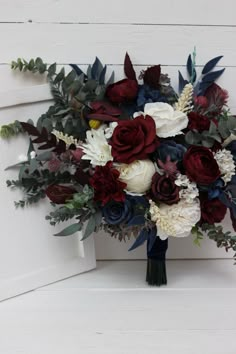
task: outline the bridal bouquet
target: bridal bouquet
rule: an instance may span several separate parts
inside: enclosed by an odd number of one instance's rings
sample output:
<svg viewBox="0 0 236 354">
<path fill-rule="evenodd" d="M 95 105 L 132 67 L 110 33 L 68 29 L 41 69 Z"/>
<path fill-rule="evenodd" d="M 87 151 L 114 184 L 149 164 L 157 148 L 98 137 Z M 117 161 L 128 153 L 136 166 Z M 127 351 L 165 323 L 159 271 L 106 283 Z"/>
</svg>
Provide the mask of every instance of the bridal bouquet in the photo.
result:
<svg viewBox="0 0 236 354">
<path fill-rule="evenodd" d="M 8 138 L 21 133 L 28 133 L 29 147 L 27 154 L 14 166 L 19 168 L 18 180 L 7 180 L 7 187 L 20 188 L 23 192 L 23 198 L 15 204 L 21 207 L 37 202 L 46 197 L 51 201 L 53 211 L 45 218 L 53 225 L 71 219 L 71 224 L 55 236 L 68 236 L 83 229 L 83 239 L 101 229 L 120 240 L 133 237 L 132 250 L 146 242 L 147 246 L 147 282 L 152 285 L 166 284 L 165 256 L 167 248 L 168 237 L 186 237 L 192 234 L 197 245 L 204 236 L 214 240 L 217 246 L 236 251 L 236 237 L 219 225 L 229 210 L 233 227 L 236 231 L 236 179 L 235 170 L 236 148 L 236 120 L 227 107 L 228 93 L 215 82 L 225 70 L 215 68 L 222 56 L 210 60 L 197 75 L 194 51 L 187 59 L 187 79 L 179 72 L 179 95 L 172 88 L 168 75 L 163 73 L 160 65 L 148 67 L 137 76 L 129 56 L 125 55 L 124 68 L 125 78 L 114 83 L 114 72 L 107 81 L 107 67 L 102 65 L 97 57 L 85 74 L 77 65 L 71 64 L 71 71 L 65 75 L 65 68 L 58 69 L 56 63 L 49 66 L 39 59 L 27 61 L 19 59 L 11 64 L 14 70 L 29 71 L 47 76 L 54 101 L 45 114 L 41 115 L 36 123 L 32 121 L 22 122 L 16 121 L 1 128 L 1 137 Z"/>
</svg>

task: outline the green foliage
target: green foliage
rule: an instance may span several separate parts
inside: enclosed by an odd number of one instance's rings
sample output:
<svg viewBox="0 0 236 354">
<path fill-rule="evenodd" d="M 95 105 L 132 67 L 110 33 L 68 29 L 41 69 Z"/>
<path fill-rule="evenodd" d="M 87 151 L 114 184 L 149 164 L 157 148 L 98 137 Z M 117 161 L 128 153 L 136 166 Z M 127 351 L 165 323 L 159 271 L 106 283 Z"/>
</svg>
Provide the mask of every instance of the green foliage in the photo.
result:
<svg viewBox="0 0 236 354">
<path fill-rule="evenodd" d="M 205 223 L 201 226 L 202 231 L 206 233 L 206 234 L 211 240 L 215 241 L 218 248 L 225 248 L 226 251 L 232 250 L 236 252 L 236 236 L 232 236 L 230 231 L 225 232 L 223 231 L 223 227 L 221 225 L 215 226 L 217 225 L 212 225 Z M 235 252 L 234 259 L 236 260 L 236 253 Z"/>
<path fill-rule="evenodd" d="M 197 225 L 193 227 L 191 231 L 191 232 L 194 237 L 194 241 L 193 241 L 195 245 L 200 247 L 201 243 L 201 242 L 204 237 L 203 233 L 200 231 L 198 226 Z"/>
<path fill-rule="evenodd" d="M 17 61 L 12 61 L 11 66 L 12 69 L 15 70 L 17 69 L 24 72 L 29 71 L 33 73 L 39 72 L 37 73 L 43 74 L 46 72 L 47 68 L 47 64 L 45 64 L 41 58 L 37 57 L 34 61 L 34 59 L 32 59 L 28 62 L 24 59 L 18 58 Z"/>
<path fill-rule="evenodd" d="M 87 185 L 85 185 L 82 191 L 78 192 L 73 195 L 73 199 L 69 201 L 65 204 L 65 207 L 71 210 L 76 209 L 74 210 L 79 210 L 86 206 L 90 208 L 92 212 L 93 210 L 94 212 L 93 199 L 94 193 L 92 188 Z"/>
<path fill-rule="evenodd" d="M 112 82 L 114 78 L 114 75 L 111 76 L 109 82 L 105 83 L 106 66 L 102 65 L 97 57 L 93 65 L 88 67 L 87 74 L 85 74 L 75 65 L 71 65 L 73 69 L 67 75 L 62 67 L 58 73 L 56 63 L 49 65 L 43 62 L 42 58 L 31 59 L 29 62 L 20 58 L 12 62 L 12 70 L 29 71 L 33 73 L 46 74 L 51 87 L 51 92 L 54 99 L 54 104 L 50 106 L 47 112 L 39 117 L 37 124 L 37 129 L 41 132 L 44 126 L 49 133 L 54 129 L 55 129 L 74 136 L 75 139 L 84 140 L 86 136 L 86 132 L 89 128 L 86 116 L 90 111 L 89 105 L 90 101 L 98 100 L 102 100 L 105 94 L 106 86 Z"/>
<path fill-rule="evenodd" d="M 14 123 L 11 123 L 7 125 L 3 125 L 0 129 L 0 137 L 4 139 L 8 139 L 12 137 L 14 137 L 23 132 L 23 130 L 19 121 L 15 121 Z"/>
<path fill-rule="evenodd" d="M 75 218 L 79 221 L 73 224 L 59 232 L 56 236 L 67 236 L 81 230 L 84 223 L 88 220 L 86 228 L 84 234 L 83 239 L 87 238 L 92 233 L 98 228 L 102 221 L 102 215 L 101 211 L 97 209 L 94 203 L 93 198 L 93 189 L 86 185 L 81 190 L 74 194 L 72 199 L 63 206 L 51 212 L 46 217 L 50 224 L 54 226 L 58 223 L 70 220 Z"/>
<path fill-rule="evenodd" d="M 214 122 L 211 122 L 210 126 L 209 131 L 204 131 L 201 133 L 194 131 L 188 131 L 185 136 L 185 142 L 191 145 L 200 145 L 210 148 L 214 145 L 215 141 L 220 142 L 221 142 L 221 137 L 218 129 Z"/>
<path fill-rule="evenodd" d="M 75 223 L 73 224 L 72 224 L 67 227 L 60 232 L 56 234 L 53 235 L 55 236 L 69 236 L 79 231 L 81 231 L 82 227 L 82 224 L 80 223 Z"/>
<path fill-rule="evenodd" d="M 77 210 L 74 209 L 74 210 L 69 209 L 64 206 L 62 206 L 49 213 L 50 214 L 46 216 L 45 219 L 49 221 L 52 226 L 54 226 L 58 223 L 62 222 L 67 221 L 75 217 L 80 215 Z M 52 205 L 56 206 L 53 204 L 52 204 Z"/>
<path fill-rule="evenodd" d="M 99 227 L 102 221 L 102 214 L 100 210 L 98 210 L 93 214 L 91 215 L 89 219 L 85 230 L 83 236 L 82 240 L 84 240 L 89 237 L 92 233 L 96 231 L 97 227 Z"/>
</svg>

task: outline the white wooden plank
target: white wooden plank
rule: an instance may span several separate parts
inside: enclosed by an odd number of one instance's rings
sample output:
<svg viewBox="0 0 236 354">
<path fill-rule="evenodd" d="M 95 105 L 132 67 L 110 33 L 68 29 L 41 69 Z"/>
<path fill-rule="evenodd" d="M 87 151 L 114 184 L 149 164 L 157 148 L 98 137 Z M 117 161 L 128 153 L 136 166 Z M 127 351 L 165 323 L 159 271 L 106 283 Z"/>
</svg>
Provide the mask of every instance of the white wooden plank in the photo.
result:
<svg viewBox="0 0 236 354">
<path fill-rule="evenodd" d="M 64 354 L 76 354 L 80 352 L 86 354 L 142 354 L 146 353 L 177 354 L 235 354 L 235 345 L 236 325 L 234 320 L 236 312 L 234 307 L 236 288 L 227 289 L 225 284 L 218 282 L 218 288 L 206 289 L 208 283 L 201 283 L 198 289 L 186 289 L 184 285 L 187 274 L 183 270 L 189 269 L 190 274 L 193 270 L 189 262 L 176 262 L 176 268 L 180 267 L 178 276 L 182 276 L 182 285 L 179 289 L 161 288 L 138 289 L 132 275 L 126 276 L 129 267 L 141 275 L 138 265 L 143 262 L 106 262 L 111 272 L 107 272 L 104 263 L 100 269 L 62 282 L 1 303 L 0 308 L 0 351 L 5 354 L 49 354 L 53 353 Z M 198 278 L 204 276 L 204 268 L 210 280 L 213 275 L 213 268 L 219 269 L 214 261 L 209 261 L 215 264 L 210 273 L 205 261 L 198 271 Z M 111 285 L 118 275 L 120 282 L 115 290 Z M 79 279 L 85 284 L 83 277 L 87 279 L 87 289 L 82 289 Z M 227 268 L 226 261 L 222 261 L 222 270 Z M 122 270 L 118 264 L 123 264 L 123 274 L 116 274 Z M 69 282 L 73 279 L 78 281 L 74 286 Z M 194 271 L 192 277 L 192 284 L 196 280 Z M 126 289 L 128 277 L 130 286 Z M 62 288 L 56 286 L 64 283 Z"/>
<path fill-rule="evenodd" d="M 52 99 L 52 94 L 51 96 L 50 88 L 48 84 L 43 84 L 45 85 L 40 85 L 30 86 L 19 89 L 12 90 L 8 90 L 3 92 L 0 91 L 0 108 L 10 107 L 15 106 L 21 104 L 25 104 L 44 101 Z"/>
<path fill-rule="evenodd" d="M 148 26 L 134 25 L 96 25 L 82 24 L 78 25 L 64 24 L 0 24 L 0 31 L 1 53 L 1 63 L 8 63 L 13 59 L 20 56 L 27 58 L 39 56 L 43 57 L 46 61 L 51 62 L 70 63 L 70 62 L 87 64 L 93 61 L 95 55 L 108 64 L 119 64 L 123 63 L 125 52 L 128 50 L 135 64 L 149 64 L 158 63 L 172 65 L 181 65 L 185 63 L 187 56 L 192 50 L 195 44 L 198 49 L 198 65 L 203 64 L 214 56 L 224 54 L 225 56 L 222 65 L 235 66 L 236 58 L 236 52 L 233 44 L 236 38 L 236 27 L 211 27 L 203 26 L 199 27 L 193 26 L 158 26 L 152 25 Z"/>
<path fill-rule="evenodd" d="M 38 331 L 48 332 L 55 331 L 60 334 L 61 331 L 82 332 L 86 329 L 93 333 L 111 330 L 117 332 L 123 331 L 132 332 L 190 330 L 236 330 L 235 317 L 236 313 L 235 304 L 236 289 L 162 290 L 141 290 L 137 289 L 132 291 L 122 290 L 81 290 L 71 289 L 67 291 L 49 291 L 42 292 L 36 291 L 0 304 L 0 332 L 2 336 L 4 331 L 11 329 L 11 333 L 15 333 L 22 328 L 30 330 L 34 324 Z"/>
<path fill-rule="evenodd" d="M 88 354 L 154 354 L 158 353 L 163 354 L 235 354 L 235 341 L 236 331 L 232 330 L 197 330 L 191 331 L 187 330 L 181 331 L 177 330 L 173 331 L 126 331 L 122 330 L 116 331 L 111 330 L 101 331 L 100 330 L 92 331 L 88 328 L 87 330 L 79 330 L 75 327 L 70 325 L 66 329 L 58 325 L 54 328 L 44 328 L 44 323 L 37 320 L 37 312 L 35 318 L 30 325 L 13 329 L 9 327 L 3 329 L 0 336 L 1 340 L 0 347 L 1 352 L 5 354 L 50 354 L 54 353 L 61 354 L 77 354 L 79 353 Z M 79 318 L 81 314 L 77 314 Z M 14 335 L 14 340 L 11 339 Z"/>
<path fill-rule="evenodd" d="M 145 281 L 146 265 L 146 261 L 116 261 L 98 261 L 96 269 L 89 273 L 78 276 L 72 277 L 66 280 L 38 289 L 38 291 L 63 291 L 67 292 L 71 289 L 77 290 L 82 289 L 95 289 L 100 290 L 111 289 L 109 290 L 123 289 L 136 292 L 135 291 L 139 289 L 158 291 L 160 291 L 147 285 Z M 236 289 L 236 270 L 232 260 L 218 260 L 167 260 L 168 285 L 162 289 L 172 290 L 195 289 Z"/>
<path fill-rule="evenodd" d="M 220 6 L 215 6 L 215 0 L 209 0 L 207 1 L 201 0 L 196 1 L 182 0 L 178 2 L 173 0 L 166 0 L 165 2 L 158 0 L 148 0 L 144 3 L 133 0 L 123 0 L 112 2 L 112 6 L 110 0 L 100 0 L 99 2 L 88 0 L 86 2 L 78 0 L 42 0 L 39 2 L 27 0 L 13 0 L 10 2 L 7 0 L 1 0 L 0 9 L 0 21 L 24 22 L 28 21 L 47 22 L 60 22 L 111 23 L 141 23 L 150 24 L 154 23 L 159 24 L 178 24 L 235 25 L 235 15 L 234 17 L 235 4 L 234 0 L 227 0 Z"/>
</svg>

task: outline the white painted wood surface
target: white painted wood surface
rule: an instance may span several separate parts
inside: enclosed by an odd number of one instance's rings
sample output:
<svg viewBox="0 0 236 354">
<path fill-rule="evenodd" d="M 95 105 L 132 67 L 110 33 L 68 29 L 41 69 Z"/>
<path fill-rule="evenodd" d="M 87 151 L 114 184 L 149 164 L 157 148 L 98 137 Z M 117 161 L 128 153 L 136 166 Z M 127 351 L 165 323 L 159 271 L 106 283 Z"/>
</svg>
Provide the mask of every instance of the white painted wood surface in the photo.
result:
<svg viewBox="0 0 236 354">
<path fill-rule="evenodd" d="M 49 202 L 45 200 L 38 204 L 24 209 L 15 209 L 14 201 L 22 198 L 20 190 L 12 192 L 6 185 L 5 180 L 17 179 L 17 170 L 3 171 L 6 167 L 17 163 L 19 155 L 27 153 L 28 138 L 19 135 L 13 142 L 0 140 L 1 157 L 0 162 L 0 197 L 1 232 L 0 243 L 0 301 L 36 288 L 92 269 L 96 266 L 96 262 L 93 237 L 83 242 L 79 240 L 83 237 L 81 232 L 66 238 L 55 237 L 52 235 L 66 226 L 58 225 L 54 230 L 44 218 L 52 210 Z M 36 120 L 40 112 L 44 112 L 49 103 L 38 102 L 38 96 L 41 101 L 50 98 L 50 92 L 47 85 L 39 85 L 26 87 L 5 92 L 0 92 L 0 108 L 1 124 L 16 120 L 25 120 L 29 118 Z M 20 103 L 25 103 L 19 106 L 14 106 Z"/>
<path fill-rule="evenodd" d="M 173 0 L 166 0 L 165 2 L 158 0 L 146 0 L 145 4 L 134 0 L 121 0 L 117 2 L 112 2 L 112 6 L 110 0 L 101 0 L 98 2 L 91 0 L 85 2 L 74 0 L 42 0 L 39 2 L 28 0 L 15 0 L 11 2 L 7 0 L 1 0 L 0 22 L 25 22 L 30 21 L 42 23 L 48 22 L 53 23 L 107 23 L 112 24 L 121 23 L 136 24 L 134 23 L 147 24 L 160 24 L 171 25 L 175 24 L 206 25 L 214 25 L 231 26 L 235 25 L 235 15 L 234 17 L 235 4 L 234 0 L 225 0 L 224 6 L 215 6 L 215 0 L 210 0 L 206 1 L 202 0 L 195 1 L 183 0 L 180 2 Z"/>
<path fill-rule="evenodd" d="M 144 3 L 133 0 L 121 0 L 117 2 L 111 2 L 107 0 L 94 1 L 70 0 L 43 0 L 39 2 L 27 0 L 0 0 L 0 40 L 1 44 L 0 71 L 1 84 L 0 91 L 6 91 L 14 87 L 16 91 L 22 86 L 43 85 L 45 82 L 43 77 L 27 75 L 19 73 L 10 73 L 8 66 L 11 60 L 21 57 L 28 59 L 35 56 L 40 56 L 49 63 L 56 61 L 61 64 L 76 63 L 86 66 L 93 61 L 96 54 L 104 63 L 109 64 L 108 71 L 115 70 L 118 80 L 124 75 L 122 65 L 125 53 L 128 50 L 137 70 L 142 69 L 143 65 L 162 64 L 164 72 L 169 73 L 175 88 L 177 87 L 178 70 L 184 71 L 187 56 L 193 49 L 195 44 L 197 48 L 197 62 L 200 67 L 209 59 L 220 54 L 225 55 L 218 68 L 226 67 L 226 71 L 218 83 L 229 91 L 230 97 L 229 104 L 233 113 L 236 114 L 235 78 L 236 74 L 236 22 L 235 18 L 236 2 L 232 0 L 227 0 L 221 5 L 216 4 L 214 0 L 203 1 L 183 0 L 179 1 L 171 0 L 162 1 L 158 0 L 148 0 Z M 222 250 L 217 250 L 212 242 L 206 242 L 200 250 L 192 245 L 191 239 L 186 240 L 171 240 L 168 254 L 170 258 L 177 257 L 183 258 L 192 257 L 231 257 Z M 97 259 L 144 258 L 145 254 L 144 248 L 130 254 L 127 251 L 128 245 L 109 238 L 104 235 L 96 235 L 96 241 Z M 7 96 L 4 100 L 7 105 Z M 1 115 L 0 122 L 4 121 Z"/>
<path fill-rule="evenodd" d="M 172 261 L 168 262 L 169 283 L 167 287 L 159 288 L 147 287 L 144 282 L 146 262 L 99 262 L 96 270 L 37 290 L 28 294 L 0 303 L 0 352 L 6 354 L 50 354 L 54 353 L 61 354 L 157 354 L 235 354 L 235 347 L 236 325 L 235 321 L 236 273 L 231 261 L 227 260 L 217 261 Z"/>
</svg>

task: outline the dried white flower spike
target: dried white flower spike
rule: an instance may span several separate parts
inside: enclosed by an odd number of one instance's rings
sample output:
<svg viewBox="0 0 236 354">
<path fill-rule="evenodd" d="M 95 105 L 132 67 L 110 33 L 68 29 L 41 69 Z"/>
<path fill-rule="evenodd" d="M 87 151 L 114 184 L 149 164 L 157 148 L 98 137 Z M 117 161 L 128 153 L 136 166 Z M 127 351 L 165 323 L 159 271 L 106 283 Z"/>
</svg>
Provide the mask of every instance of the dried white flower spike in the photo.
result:
<svg viewBox="0 0 236 354">
<path fill-rule="evenodd" d="M 192 104 L 193 100 L 193 87 L 191 83 L 187 84 L 186 84 L 178 100 L 178 101 L 175 105 L 175 110 L 182 111 L 180 112 L 188 113 L 192 110 L 193 106 Z"/>
<path fill-rule="evenodd" d="M 68 134 L 64 134 L 63 132 L 58 131 L 54 129 L 52 132 L 52 134 L 54 134 L 58 140 L 61 140 L 65 142 L 68 147 L 69 145 L 73 144 L 77 146 L 79 145 L 79 143 L 77 139 L 76 139 L 72 136 L 68 136 Z"/>
</svg>

